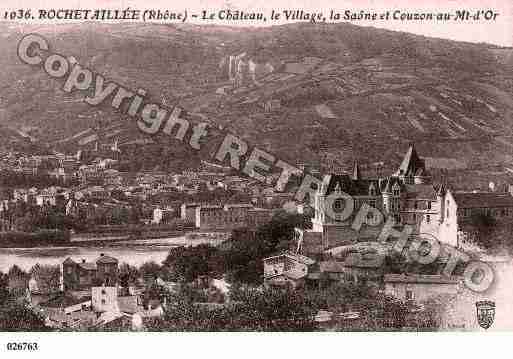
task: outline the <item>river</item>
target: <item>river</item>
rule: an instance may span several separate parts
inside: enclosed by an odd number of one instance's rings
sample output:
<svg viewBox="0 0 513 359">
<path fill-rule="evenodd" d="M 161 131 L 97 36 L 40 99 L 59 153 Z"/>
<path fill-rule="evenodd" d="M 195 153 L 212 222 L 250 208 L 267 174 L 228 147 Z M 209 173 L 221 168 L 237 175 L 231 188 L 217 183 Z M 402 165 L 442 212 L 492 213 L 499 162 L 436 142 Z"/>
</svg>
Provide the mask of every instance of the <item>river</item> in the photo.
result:
<svg viewBox="0 0 513 359">
<path fill-rule="evenodd" d="M 196 239 L 192 242 L 184 237 L 178 237 L 174 238 L 166 238 L 131 241 L 116 242 L 101 246 L 80 246 L 58 247 L 30 248 L 0 248 L 0 271 L 6 273 L 12 265 L 16 265 L 25 270 L 29 270 L 34 264 L 61 264 L 68 256 L 77 261 L 84 259 L 87 261 L 94 261 L 99 257 L 101 253 L 117 258 L 121 264 L 124 262 L 132 265 L 139 266 L 145 262 L 150 261 L 154 261 L 160 264 L 166 257 L 170 249 L 177 246 L 194 245 L 207 242 L 213 245 L 217 244 L 216 241 Z"/>
</svg>

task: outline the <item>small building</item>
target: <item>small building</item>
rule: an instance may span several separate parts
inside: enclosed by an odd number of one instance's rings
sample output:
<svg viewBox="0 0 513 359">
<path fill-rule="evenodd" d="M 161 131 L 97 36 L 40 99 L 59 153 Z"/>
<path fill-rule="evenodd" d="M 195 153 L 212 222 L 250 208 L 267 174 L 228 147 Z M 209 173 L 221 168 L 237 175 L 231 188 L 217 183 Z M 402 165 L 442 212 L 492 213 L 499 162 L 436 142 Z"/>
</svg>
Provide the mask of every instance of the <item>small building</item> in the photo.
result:
<svg viewBox="0 0 513 359">
<path fill-rule="evenodd" d="M 91 287 L 91 294 L 92 298 L 91 301 L 93 310 L 98 313 L 107 312 L 119 312 L 118 301 L 117 303 L 118 295 L 118 287 L 110 287 L 102 286 L 100 287 Z"/>
<path fill-rule="evenodd" d="M 460 222 L 471 220 L 474 215 L 488 215 L 499 221 L 502 220 L 513 220 L 513 196 L 507 193 L 489 192 L 454 192 L 453 195 L 457 208 L 457 215 Z"/>
<path fill-rule="evenodd" d="M 155 208 L 153 212 L 152 224 L 156 224 L 167 223 L 176 217 L 176 211 L 172 208 Z"/>
<path fill-rule="evenodd" d="M 10 295 L 16 298 L 25 298 L 29 291 L 29 277 L 23 273 L 8 275 L 8 279 L 7 288 Z"/>
<path fill-rule="evenodd" d="M 264 281 L 265 285 L 278 286 L 290 286 L 293 288 L 297 288 L 303 286 L 306 278 L 316 262 L 312 259 L 302 255 L 291 253 L 285 253 L 283 254 L 263 259 L 264 265 Z"/>
<path fill-rule="evenodd" d="M 74 329 L 84 329 L 92 325 L 96 319 L 96 315 L 91 310 L 91 297 L 76 297 L 66 294 L 62 294 L 52 298 L 45 302 L 38 304 L 38 306 L 46 319 L 46 324 L 51 327 L 61 329 L 73 328 Z"/>
<path fill-rule="evenodd" d="M 270 99 L 266 101 L 263 104 L 264 111 L 268 113 L 276 111 L 280 109 L 281 107 L 281 101 L 278 99 Z"/>
<path fill-rule="evenodd" d="M 78 290 L 92 288 L 90 287 L 101 285 L 111 286 L 118 284 L 118 259 L 108 256 L 107 256 L 102 253 L 98 259 L 94 262 L 87 262 L 83 259 L 79 262 L 74 262 L 71 258 L 67 258 L 63 263 L 62 273 L 63 279 L 63 288 L 65 291 L 70 290 Z"/>
<path fill-rule="evenodd" d="M 209 230 L 224 229 L 225 227 L 226 220 L 224 212 L 223 207 L 219 205 L 205 205 L 196 207 L 195 222 L 195 227 L 204 230 Z"/>
<path fill-rule="evenodd" d="M 365 261 L 359 261 L 355 262 L 348 260 L 342 262 L 333 260 L 323 261 L 319 263 L 319 270 L 327 279 L 340 282 L 357 284 L 363 282 L 371 282 L 378 283 L 382 274 L 380 267 L 377 267 L 369 262 L 367 265 Z"/>
<path fill-rule="evenodd" d="M 385 293 L 387 295 L 395 297 L 403 301 L 410 301 L 423 302 L 431 298 L 434 298 L 441 295 L 454 295 L 458 293 L 460 282 L 459 278 L 449 277 L 439 275 L 403 274 L 386 274 L 384 277 Z"/>
<path fill-rule="evenodd" d="M 269 222 L 272 217 L 272 210 L 268 209 L 258 208 L 253 208 L 248 211 L 247 222 L 248 223 L 246 223 L 248 227 L 254 229 L 259 227 Z"/>
<path fill-rule="evenodd" d="M 185 221 L 191 223 L 195 223 L 196 219 L 196 210 L 200 205 L 201 204 L 193 203 L 183 203 L 180 208 L 180 218 Z"/>
<path fill-rule="evenodd" d="M 244 228 L 242 227 L 253 228 L 266 223 L 270 220 L 272 212 L 264 209 L 254 208 L 253 205 L 241 203 L 240 204 L 210 205 L 200 206 L 196 208 L 195 227 L 205 231 L 209 230 L 218 231 L 230 231 L 237 228 Z"/>
</svg>

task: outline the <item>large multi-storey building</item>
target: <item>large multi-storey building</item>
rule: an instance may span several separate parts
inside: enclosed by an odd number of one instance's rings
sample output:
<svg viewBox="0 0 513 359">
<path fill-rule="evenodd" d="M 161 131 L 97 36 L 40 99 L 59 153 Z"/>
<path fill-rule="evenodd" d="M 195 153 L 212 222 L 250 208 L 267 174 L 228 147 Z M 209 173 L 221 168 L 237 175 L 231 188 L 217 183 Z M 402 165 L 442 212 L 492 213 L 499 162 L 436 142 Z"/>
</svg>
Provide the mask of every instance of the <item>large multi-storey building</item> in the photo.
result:
<svg viewBox="0 0 513 359">
<path fill-rule="evenodd" d="M 352 174 L 330 174 L 325 177 L 315 197 L 315 215 L 312 221 L 312 229 L 305 231 L 298 230 L 300 245 L 304 247 L 304 253 L 321 252 L 327 249 L 356 242 L 377 240 L 386 221 L 392 221 L 399 231 L 409 224 L 412 235 L 431 235 L 441 242 L 459 248 L 463 230 L 462 224 L 470 215 L 470 206 L 478 212 L 501 217 L 513 216 L 513 198 L 510 194 L 498 193 L 452 193 L 445 184 L 433 184 L 425 163 L 418 155 L 413 145 L 411 145 L 399 167 L 390 177 L 363 179 L 358 166 L 355 162 Z M 364 223 L 357 231 L 352 227 L 364 203 L 378 211 L 365 211 Z M 349 202 L 354 204 L 352 211 Z M 484 196 L 486 201 L 479 200 Z"/>
<path fill-rule="evenodd" d="M 225 204 L 224 206 L 216 205 L 208 205 L 196 207 L 195 227 L 201 230 L 228 231 L 238 228 L 244 227 L 253 228 L 253 229 L 270 221 L 272 214 L 271 210 L 256 208 L 250 204 Z"/>
</svg>

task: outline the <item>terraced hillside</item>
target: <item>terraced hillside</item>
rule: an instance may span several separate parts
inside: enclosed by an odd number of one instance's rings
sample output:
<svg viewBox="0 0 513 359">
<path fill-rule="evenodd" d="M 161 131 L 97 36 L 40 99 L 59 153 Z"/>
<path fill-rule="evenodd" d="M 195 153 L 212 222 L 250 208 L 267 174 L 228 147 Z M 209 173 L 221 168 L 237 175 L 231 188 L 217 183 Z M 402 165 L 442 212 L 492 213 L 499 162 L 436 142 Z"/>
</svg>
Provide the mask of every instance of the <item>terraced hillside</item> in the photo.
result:
<svg viewBox="0 0 513 359">
<path fill-rule="evenodd" d="M 462 43 L 346 24 L 297 24 L 249 30 L 243 28 L 148 25 L 97 25 L 21 26 L 4 22 L 2 31 L 0 64 L 5 70 L 0 75 L 0 106 L 3 111 L 1 124 L 15 130 L 30 128 L 30 136 L 69 151 L 91 147 L 98 140 L 107 146 L 115 142 L 132 148 L 125 155 L 147 167 L 174 168 L 182 166 L 193 156 L 199 162 L 201 156 L 173 143 L 156 138 L 146 139 L 126 117 L 108 108 L 93 108 L 81 102 L 80 95 L 65 95 L 60 84 L 39 70 L 24 65 L 16 58 L 16 45 L 23 34 L 33 32 L 47 36 L 56 51 L 70 55 L 109 78 L 134 89 L 146 88 L 153 98 L 170 106 L 179 103 L 193 119 L 207 121 L 237 134 L 254 144 L 292 162 L 310 163 L 322 170 L 347 167 L 356 158 L 371 171 L 373 163 L 383 161 L 386 169 L 395 165 L 409 142 L 415 142 L 421 154 L 428 157 L 433 166 L 451 170 L 486 171 L 513 165 L 513 64 L 511 50 L 484 44 Z M 230 56 L 241 59 L 235 69 L 230 64 Z"/>
</svg>

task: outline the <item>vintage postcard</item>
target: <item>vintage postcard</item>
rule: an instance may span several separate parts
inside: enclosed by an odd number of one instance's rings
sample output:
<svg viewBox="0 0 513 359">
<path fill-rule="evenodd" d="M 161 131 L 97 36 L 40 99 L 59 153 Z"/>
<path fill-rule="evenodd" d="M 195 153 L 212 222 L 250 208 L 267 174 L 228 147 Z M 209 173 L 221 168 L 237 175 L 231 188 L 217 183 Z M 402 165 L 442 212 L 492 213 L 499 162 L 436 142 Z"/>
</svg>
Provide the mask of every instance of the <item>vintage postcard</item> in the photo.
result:
<svg viewBox="0 0 513 359">
<path fill-rule="evenodd" d="M 137 332 L 131 338 L 158 332 L 484 332 L 513 330 L 513 2 L 505 0 L 411 1 L 227 1 L 1 0 L 0 15 L 0 332 Z M 4 345 L 6 351 L 38 351 L 38 340 L 22 341 L 13 333 Z"/>
</svg>

